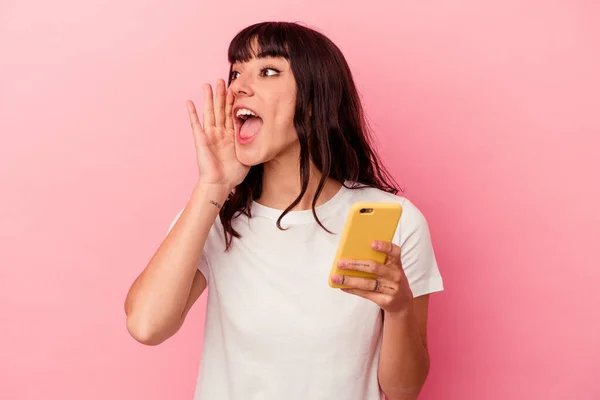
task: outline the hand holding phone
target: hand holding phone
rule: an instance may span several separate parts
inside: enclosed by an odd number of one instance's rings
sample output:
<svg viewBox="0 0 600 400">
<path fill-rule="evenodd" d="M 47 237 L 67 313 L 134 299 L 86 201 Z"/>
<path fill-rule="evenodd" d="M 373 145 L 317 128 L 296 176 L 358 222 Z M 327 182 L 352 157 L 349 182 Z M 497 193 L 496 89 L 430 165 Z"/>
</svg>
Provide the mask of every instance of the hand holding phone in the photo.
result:
<svg viewBox="0 0 600 400">
<path fill-rule="evenodd" d="M 328 285 L 333 288 L 344 288 L 349 287 L 331 282 L 331 275 L 337 275 L 354 276 L 374 279 L 378 278 L 375 274 L 359 271 L 338 269 L 339 260 L 370 260 L 381 264 L 385 263 L 385 254 L 375 251 L 371 245 L 375 240 L 391 242 L 402 213 L 402 207 L 399 203 L 385 202 L 359 202 L 352 205 L 348 214 L 329 276 Z"/>
</svg>

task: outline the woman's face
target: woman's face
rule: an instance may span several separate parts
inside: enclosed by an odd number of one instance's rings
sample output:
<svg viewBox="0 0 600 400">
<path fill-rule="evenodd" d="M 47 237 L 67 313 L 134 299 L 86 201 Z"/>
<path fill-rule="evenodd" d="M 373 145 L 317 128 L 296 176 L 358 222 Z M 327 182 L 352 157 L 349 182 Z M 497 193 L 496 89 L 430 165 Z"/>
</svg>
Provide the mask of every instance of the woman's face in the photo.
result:
<svg viewBox="0 0 600 400">
<path fill-rule="evenodd" d="M 233 64 L 231 82 L 230 86 L 235 98 L 233 112 L 236 139 L 235 148 L 238 160 L 244 165 L 253 166 L 270 161 L 290 150 L 298 141 L 297 134 L 293 123 L 296 101 L 296 82 L 289 63 L 286 59 L 277 57 L 265 57 L 263 58 L 253 58 L 246 62 Z"/>
</svg>

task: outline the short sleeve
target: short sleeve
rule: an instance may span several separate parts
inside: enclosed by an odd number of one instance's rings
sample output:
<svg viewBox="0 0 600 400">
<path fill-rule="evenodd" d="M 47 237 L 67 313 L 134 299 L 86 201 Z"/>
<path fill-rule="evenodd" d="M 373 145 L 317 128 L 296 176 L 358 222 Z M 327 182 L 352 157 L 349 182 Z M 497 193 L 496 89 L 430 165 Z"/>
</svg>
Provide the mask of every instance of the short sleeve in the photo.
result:
<svg viewBox="0 0 600 400">
<path fill-rule="evenodd" d="M 206 251 L 203 251 L 202 254 L 201 258 L 197 267 L 207 280 L 208 280 L 209 276 L 208 275 L 208 260 L 206 256 Z M 182 214 L 184 210 L 183 208 L 175 217 L 171 223 L 167 231 L 167 235 L 172 229 Z"/>
<path fill-rule="evenodd" d="M 424 216 L 418 208 L 406 198 L 402 203 L 403 211 L 393 242 L 401 248 L 401 262 L 414 297 L 416 297 L 444 290 L 443 281 L 438 266 L 433 247 L 428 224 Z"/>
</svg>

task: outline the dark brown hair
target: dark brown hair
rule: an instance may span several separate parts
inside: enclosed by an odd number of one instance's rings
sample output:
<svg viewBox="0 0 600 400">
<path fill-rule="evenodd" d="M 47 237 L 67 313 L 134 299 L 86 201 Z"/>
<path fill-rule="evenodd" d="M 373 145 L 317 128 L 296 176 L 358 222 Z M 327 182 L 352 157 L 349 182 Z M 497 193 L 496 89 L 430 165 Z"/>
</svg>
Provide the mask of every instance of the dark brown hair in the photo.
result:
<svg viewBox="0 0 600 400">
<path fill-rule="evenodd" d="M 280 224 L 282 217 L 297 205 L 307 191 L 311 161 L 322 174 L 312 205 L 313 214 L 318 224 L 329 232 L 320 222 L 315 212 L 315 205 L 328 176 L 342 183 L 349 181 L 365 186 L 374 187 L 393 194 L 397 193 L 394 180 L 382 165 L 373 147 L 371 138 L 350 69 L 340 49 L 329 39 L 321 33 L 296 23 L 282 22 L 264 22 L 249 26 L 238 33 L 231 42 L 228 51 L 228 61 L 232 64 L 236 62 L 245 62 L 254 57 L 283 57 L 289 61 L 297 86 L 297 95 L 294 120 L 300 146 L 300 173 L 302 186 L 301 193 L 282 213 L 277 222 L 278 229 L 283 229 Z M 263 167 L 258 165 L 251 168 L 243 182 L 237 186 L 220 211 L 220 219 L 225 230 L 226 248 L 230 248 L 233 237 L 240 238 L 239 233 L 232 228 L 232 220 L 241 213 L 251 217 L 251 202 L 261 196 Z M 227 84 L 231 84 L 231 67 Z"/>
</svg>

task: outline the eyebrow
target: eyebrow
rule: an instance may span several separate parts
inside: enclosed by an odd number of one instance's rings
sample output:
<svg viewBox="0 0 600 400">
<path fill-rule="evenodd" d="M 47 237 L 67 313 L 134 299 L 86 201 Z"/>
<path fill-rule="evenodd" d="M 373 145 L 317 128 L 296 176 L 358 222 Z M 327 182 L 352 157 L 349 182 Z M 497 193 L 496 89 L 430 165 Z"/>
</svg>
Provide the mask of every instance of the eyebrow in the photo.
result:
<svg viewBox="0 0 600 400">
<path fill-rule="evenodd" d="M 247 61 L 237 60 L 231 65 L 239 64 L 243 64 L 250 61 L 253 58 L 257 59 L 258 60 L 263 60 L 268 58 L 275 59 L 282 59 L 288 61 L 288 59 L 282 56 L 272 55 L 264 53 L 260 53 L 260 54 L 250 59 Z"/>
</svg>

